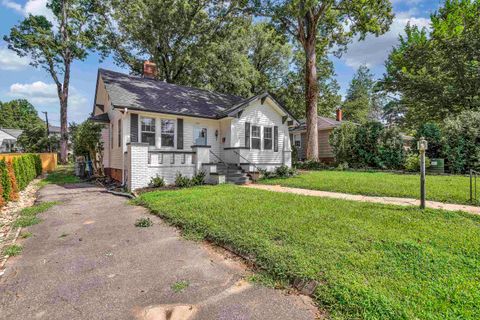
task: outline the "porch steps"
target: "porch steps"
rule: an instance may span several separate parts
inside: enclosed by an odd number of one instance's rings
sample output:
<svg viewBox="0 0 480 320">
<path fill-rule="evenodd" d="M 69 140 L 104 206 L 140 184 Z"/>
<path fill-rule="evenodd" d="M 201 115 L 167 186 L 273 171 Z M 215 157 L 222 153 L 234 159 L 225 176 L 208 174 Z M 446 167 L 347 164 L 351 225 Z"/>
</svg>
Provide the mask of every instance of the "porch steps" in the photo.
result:
<svg viewBox="0 0 480 320">
<path fill-rule="evenodd" d="M 234 164 L 229 164 L 228 167 L 224 164 L 223 163 L 219 163 L 218 165 L 217 163 L 217 173 L 224 175 L 225 175 L 226 181 L 226 182 L 231 183 L 242 185 L 243 184 L 250 184 L 252 181 L 246 172 L 240 167 Z"/>
</svg>

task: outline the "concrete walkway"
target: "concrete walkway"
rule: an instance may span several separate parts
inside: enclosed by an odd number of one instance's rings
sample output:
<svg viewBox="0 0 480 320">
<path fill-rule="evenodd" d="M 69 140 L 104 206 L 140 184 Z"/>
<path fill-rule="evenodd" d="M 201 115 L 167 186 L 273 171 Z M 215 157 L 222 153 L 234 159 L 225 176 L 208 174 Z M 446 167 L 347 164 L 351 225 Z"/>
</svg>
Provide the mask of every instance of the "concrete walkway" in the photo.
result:
<svg viewBox="0 0 480 320">
<path fill-rule="evenodd" d="M 39 201 L 61 201 L 58 205 L 39 215 L 42 222 L 26 229 L 34 235 L 22 242 L 24 249 L 21 255 L 7 260 L 5 273 L 0 279 L 0 319 L 143 319 L 148 320 L 233 319 L 314 319 L 318 311 L 309 298 L 252 284 L 246 281 L 247 267 L 238 259 L 203 243 L 184 240 L 175 228 L 168 226 L 160 219 L 149 214 L 145 208 L 129 205 L 127 199 L 106 193 L 102 189 L 86 185 L 78 184 L 64 187 L 50 185 L 40 190 Z M 139 217 L 150 217 L 154 223 L 152 227 L 138 229 L 134 224 Z"/>
<path fill-rule="evenodd" d="M 245 187 L 270 191 L 296 194 L 310 196 L 324 197 L 347 200 L 395 205 L 408 206 L 420 206 L 420 201 L 416 199 L 389 197 L 378 197 L 358 195 L 324 191 L 312 190 L 297 188 L 283 187 L 279 185 L 250 184 L 245 186 Z M 459 204 L 452 204 L 433 201 L 427 201 L 425 205 L 429 208 L 446 210 L 451 211 L 462 211 L 474 214 L 480 215 L 480 207 L 476 206 L 463 205 Z"/>
</svg>

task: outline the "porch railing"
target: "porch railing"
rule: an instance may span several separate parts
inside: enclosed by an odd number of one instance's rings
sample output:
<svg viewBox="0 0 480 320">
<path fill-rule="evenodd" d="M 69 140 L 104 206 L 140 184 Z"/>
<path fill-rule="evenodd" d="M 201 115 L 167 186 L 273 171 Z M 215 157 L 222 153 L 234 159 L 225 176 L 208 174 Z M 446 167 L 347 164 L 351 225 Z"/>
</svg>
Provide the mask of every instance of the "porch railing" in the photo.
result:
<svg viewBox="0 0 480 320">
<path fill-rule="evenodd" d="M 244 159 L 248 164 L 253 166 L 257 172 L 260 172 L 260 168 L 259 168 L 253 163 L 239 153 L 238 151 L 234 150 L 232 151 L 237 154 L 240 158 Z"/>
</svg>

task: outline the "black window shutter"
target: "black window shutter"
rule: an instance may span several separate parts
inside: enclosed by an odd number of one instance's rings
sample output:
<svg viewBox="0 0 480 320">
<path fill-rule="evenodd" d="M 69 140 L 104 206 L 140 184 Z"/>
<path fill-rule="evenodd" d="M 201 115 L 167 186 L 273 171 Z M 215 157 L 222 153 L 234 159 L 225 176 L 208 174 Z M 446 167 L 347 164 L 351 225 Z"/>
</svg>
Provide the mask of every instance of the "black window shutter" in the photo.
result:
<svg viewBox="0 0 480 320">
<path fill-rule="evenodd" d="M 250 149 L 250 123 L 246 122 L 245 125 L 245 147 Z"/>
<path fill-rule="evenodd" d="M 274 126 L 274 152 L 278 152 L 278 126 Z"/>
<path fill-rule="evenodd" d="M 177 119 L 177 149 L 183 149 L 183 136 L 184 132 L 183 127 L 183 119 Z"/>
<path fill-rule="evenodd" d="M 133 142 L 138 142 L 138 114 L 131 114 L 130 117 L 130 141 Z"/>
</svg>

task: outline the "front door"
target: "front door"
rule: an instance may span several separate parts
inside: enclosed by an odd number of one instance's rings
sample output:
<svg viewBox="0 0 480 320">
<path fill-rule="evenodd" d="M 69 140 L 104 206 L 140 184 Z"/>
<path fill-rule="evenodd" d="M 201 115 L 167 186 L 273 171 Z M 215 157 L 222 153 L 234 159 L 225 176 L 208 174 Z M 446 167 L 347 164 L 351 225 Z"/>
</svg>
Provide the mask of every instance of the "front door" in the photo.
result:
<svg viewBox="0 0 480 320">
<path fill-rule="evenodd" d="M 197 145 L 207 145 L 207 128 L 195 127 L 194 130 L 194 144 Z"/>
</svg>

